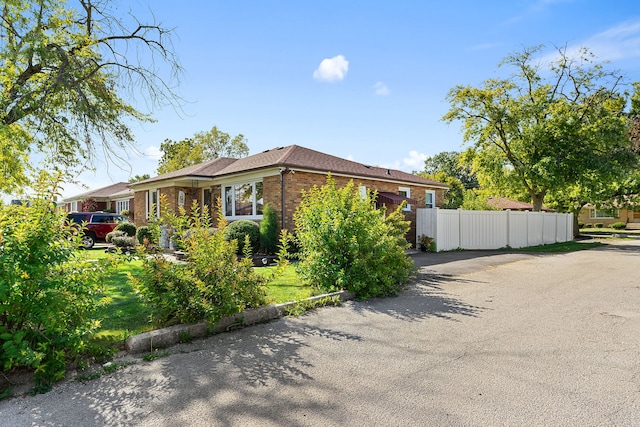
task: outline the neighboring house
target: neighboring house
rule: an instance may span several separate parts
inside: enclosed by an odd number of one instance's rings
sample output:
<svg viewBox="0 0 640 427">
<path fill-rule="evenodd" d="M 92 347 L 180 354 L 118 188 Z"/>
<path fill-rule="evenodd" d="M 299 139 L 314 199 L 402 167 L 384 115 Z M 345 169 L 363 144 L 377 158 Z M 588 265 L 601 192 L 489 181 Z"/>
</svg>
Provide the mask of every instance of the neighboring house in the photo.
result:
<svg viewBox="0 0 640 427">
<path fill-rule="evenodd" d="M 127 182 L 120 182 L 114 184 L 64 199 L 63 202 L 63 208 L 69 212 L 81 212 L 87 210 L 87 202 L 93 205 L 91 210 L 98 211 L 112 210 L 118 214 L 124 210 L 129 210 L 134 213 L 134 193 Z"/>
<path fill-rule="evenodd" d="M 588 226 L 600 223 L 605 227 L 607 227 L 616 222 L 623 222 L 627 224 L 627 228 L 640 228 L 640 208 L 621 207 L 599 208 L 591 204 L 586 204 L 581 210 L 578 219 L 579 222 Z"/>
<path fill-rule="evenodd" d="M 415 245 L 415 228 L 416 208 L 434 208 L 442 203 L 448 185 L 397 170 L 370 166 L 294 145 L 270 150 L 240 159 L 220 158 L 145 180 L 130 184 L 135 194 L 135 221 L 138 226 L 143 225 L 162 194 L 166 195 L 170 210 L 176 212 L 178 205 L 189 209 L 194 199 L 200 204 L 212 207 L 220 197 L 223 215 L 230 221 L 245 219 L 260 221 L 262 217 L 262 207 L 268 203 L 278 214 L 280 228 L 294 230 L 293 216 L 302 198 L 301 191 L 325 184 L 329 172 L 339 186 L 344 186 L 352 179 L 362 192 L 374 190 L 378 192 L 377 204 L 396 206 L 407 200 L 405 216 L 412 223 L 408 237 Z"/>
<path fill-rule="evenodd" d="M 512 200 L 500 197 L 490 197 L 487 201 L 488 205 L 489 205 L 500 210 L 525 211 L 533 211 L 533 204 L 529 203 Z M 551 209 L 543 206 L 541 210 L 547 212 L 554 211 Z"/>
</svg>

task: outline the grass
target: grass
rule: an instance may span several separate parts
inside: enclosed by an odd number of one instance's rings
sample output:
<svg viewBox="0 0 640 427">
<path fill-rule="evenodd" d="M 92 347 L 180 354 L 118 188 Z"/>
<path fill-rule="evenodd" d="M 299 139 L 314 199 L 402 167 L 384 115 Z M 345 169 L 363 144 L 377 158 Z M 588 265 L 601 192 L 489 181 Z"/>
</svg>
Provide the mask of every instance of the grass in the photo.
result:
<svg viewBox="0 0 640 427">
<path fill-rule="evenodd" d="M 267 284 L 268 294 L 269 300 L 273 303 L 281 303 L 294 301 L 310 297 L 314 295 L 314 288 L 302 281 L 295 271 L 295 266 L 290 264 L 286 269 L 282 275 L 278 277 L 273 281 Z M 267 275 L 272 273 L 276 267 L 263 267 L 255 269 L 256 273 L 263 275 Z"/>
<path fill-rule="evenodd" d="M 640 235 L 640 230 L 619 230 L 611 228 L 584 228 L 580 229 L 580 233 L 588 235 L 591 234 L 617 234 L 621 233 L 631 235 Z"/>
<path fill-rule="evenodd" d="M 583 241 L 569 241 L 565 242 L 522 248 L 518 249 L 519 251 L 528 252 L 556 253 L 561 252 L 571 252 L 595 248 L 603 245 L 603 243 L 591 241 L 587 242 Z"/>
<path fill-rule="evenodd" d="M 106 283 L 105 297 L 111 302 L 98 310 L 98 318 L 102 319 L 100 327 L 96 335 L 96 342 L 106 345 L 120 345 L 130 336 L 153 330 L 161 326 L 149 321 L 151 310 L 142 303 L 129 282 L 128 273 L 136 276 L 142 272 L 142 260 L 130 260 L 119 263 L 116 270 Z M 314 288 L 307 284 L 303 283 L 297 274 L 293 265 L 289 265 L 283 274 L 267 284 L 268 300 L 272 303 L 281 303 L 304 299 L 314 294 Z M 101 249 L 92 249 L 89 254 L 90 259 L 101 259 L 109 256 Z M 255 268 L 257 274 L 266 275 L 271 274 L 276 267 Z"/>
<path fill-rule="evenodd" d="M 130 283 L 127 274 L 137 275 L 142 272 L 142 261 L 138 260 L 122 262 L 106 284 L 106 292 L 105 296 L 111 300 L 109 304 L 101 308 L 97 315 L 102 319 L 100 330 L 96 338 L 111 338 L 122 341 L 129 336 L 153 330 L 155 325 L 149 322 L 150 309 L 141 303 Z"/>
</svg>

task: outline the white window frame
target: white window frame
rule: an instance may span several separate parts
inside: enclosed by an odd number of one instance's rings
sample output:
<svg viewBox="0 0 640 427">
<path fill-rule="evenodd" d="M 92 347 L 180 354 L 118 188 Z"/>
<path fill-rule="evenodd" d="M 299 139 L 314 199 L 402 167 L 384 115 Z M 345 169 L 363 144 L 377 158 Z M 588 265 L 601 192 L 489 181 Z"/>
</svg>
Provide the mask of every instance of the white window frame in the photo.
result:
<svg viewBox="0 0 640 427">
<path fill-rule="evenodd" d="M 130 210 L 130 199 L 119 199 L 115 201 L 116 209 L 115 208 L 115 213 L 120 214 L 122 210 Z"/>
<path fill-rule="evenodd" d="M 71 202 L 70 203 L 70 212 L 78 212 L 78 206 L 79 202 L 77 201 L 73 201 Z"/>
<path fill-rule="evenodd" d="M 407 198 L 411 198 L 411 189 L 408 187 L 399 187 L 398 190 L 398 194 L 400 194 L 400 192 L 404 192 L 405 194 L 404 196 Z M 407 203 L 403 211 L 411 211 L 411 205 Z"/>
<path fill-rule="evenodd" d="M 426 190 L 425 193 L 425 207 L 428 208 L 436 208 L 436 192 L 433 190 Z M 433 206 L 429 206 L 429 196 L 431 196 L 431 205 Z"/>
<path fill-rule="evenodd" d="M 612 219 L 619 218 L 619 210 L 617 209 L 602 209 L 590 208 L 589 213 L 589 218 L 592 219 Z M 608 211 L 609 211 L 613 212 L 614 216 L 603 214 Z"/>
<path fill-rule="evenodd" d="M 153 194 L 157 195 L 156 196 L 156 217 L 160 219 L 160 208 L 159 204 L 160 196 L 160 191 L 161 190 L 157 189 L 147 191 L 147 197 L 145 198 L 146 204 L 145 209 L 146 207 L 146 219 L 150 219 L 151 212 L 150 210 L 152 205 L 154 204 L 153 199 Z"/>
<path fill-rule="evenodd" d="M 368 193 L 367 191 L 367 187 L 363 185 L 359 186 L 359 192 L 360 196 L 363 200 L 367 200 Z"/>
<path fill-rule="evenodd" d="M 221 186 L 222 194 L 222 212 L 224 212 L 226 219 L 231 220 L 247 219 L 252 220 L 262 220 L 263 215 L 257 213 L 257 207 L 258 203 L 256 188 L 256 184 L 262 184 L 263 193 L 262 198 L 263 202 L 262 205 L 264 208 L 264 184 L 262 180 L 257 181 L 242 182 L 231 184 Z M 237 187 L 250 184 L 252 188 L 252 215 L 236 215 L 235 209 L 236 207 L 236 193 Z M 231 188 L 231 215 L 227 215 L 227 188 Z"/>
</svg>

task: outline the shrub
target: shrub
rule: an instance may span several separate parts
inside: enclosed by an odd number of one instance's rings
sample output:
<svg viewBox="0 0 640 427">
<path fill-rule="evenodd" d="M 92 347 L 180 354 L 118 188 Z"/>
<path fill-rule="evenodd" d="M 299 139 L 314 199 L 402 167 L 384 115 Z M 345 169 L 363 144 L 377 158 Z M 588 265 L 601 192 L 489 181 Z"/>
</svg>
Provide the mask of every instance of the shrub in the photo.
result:
<svg viewBox="0 0 640 427">
<path fill-rule="evenodd" d="M 278 233 L 277 212 L 268 204 L 263 207 L 263 218 L 260 224 L 260 245 L 261 249 L 264 253 L 271 254 L 275 253 L 277 251 L 278 243 Z"/>
<path fill-rule="evenodd" d="M 594 227 L 597 228 L 603 228 L 603 223 L 594 223 Z"/>
<path fill-rule="evenodd" d="M 419 238 L 418 245 L 420 250 L 424 251 L 428 251 L 432 250 L 433 238 L 430 237 L 426 235 L 421 235 Z"/>
<path fill-rule="evenodd" d="M 224 236 L 227 241 L 237 240 L 237 253 L 240 254 L 245 252 L 245 236 L 248 236 L 250 245 L 251 252 L 256 252 L 258 248 L 260 240 L 260 228 L 255 222 L 248 220 L 238 220 L 228 224 L 224 232 Z"/>
<path fill-rule="evenodd" d="M 587 228 L 593 228 L 593 224 L 592 223 L 588 223 L 584 226 Z"/>
<path fill-rule="evenodd" d="M 114 231 L 121 231 L 125 232 L 128 236 L 132 236 L 132 237 L 136 236 L 137 229 L 136 228 L 135 224 L 128 222 L 123 222 L 119 224 L 114 228 Z"/>
<path fill-rule="evenodd" d="M 377 209 L 369 196 L 363 199 L 352 181 L 344 188 L 338 189 L 333 179 L 329 175 L 326 185 L 303 192 L 303 198 L 294 216 L 297 235 L 300 247 L 298 270 L 302 277 L 325 291 L 347 289 L 362 298 L 397 294 L 399 284 L 407 281 L 413 264 L 405 252 L 409 245 L 404 236 L 409 229 L 409 222 L 405 221 L 400 207 L 387 216 L 385 209 Z"/>
<path fill-rule="evenodd" d="M 580 229 L 585 227 L 585 223 L 581 222 L 578 222 L 578 226 Z"/>
<path fill-rule="evenodd" d="M 159 240 L 151 226 L 142 226 L 137 229 L 136 234 L 137 239 L 140 244 L 144 244 L 146 239 L 149 244 L 157 244 Z"/>
<path fill-rule="evenodd" d="M 246 257 L 241 260 L 236 256 L 237 244 L 235 239 L 228 241 L 225 237 L 226 222 L 222 216 L 218 223 L 218 229 L 211 232 L 208 209 L 201 213 L 198 206 L 195 202 L 189 218 L 190 232 L 183 234 L 183 243 L 189 255 L 185 265 L 173 263 L 160 256 L 143 257 L 143 273 L 138 277 L 130 277 L 135 289 L 141 296 L 144 302 L 152 307 L 154 318 L 159 321 L 175 319 L 181 322 L 191 322 L 204 319 L 213 324 L 223 317 L 240 312 L 249 307 L 257 307 L 266 304 L 266 289 L 264 285 L 267 279 L 254 273 L 252 260 Z"/>
<path fill-rule="evenodd" d="M 48 385 L 63 378 L 65 374 L 67 363 L 87 350 L 87 339 L 98 325 L 95 317 L 97 309 L 103 304 L 99 298 L 107 271 L 105 262 L 91 262 L 86 259 L 86 254 L 79 251 L 81 236 L 76 229 L 67 223 L 64 214 L 57 211 L 53 202 L 55 191 L 46 192 L 39 190 L 29 206 L 23 205 L 0 206 L 0 367 L 5 371 L 21 367 L 33 369 L 38 389 L 43 390 Z M 56 187 L 47 181 L 47 187 Z"/>
<path fill-rule="evenodd" d="M 136 239 L 134 236 L 122 235 L 112 236 L 111 242 L 115 246 L 121 248 L 131 248 L 136 246 Z"/>
<path fill-rule="evenodd" d="M 105 238 L 106 243 L 112 243 L 113 236 L 114 237 L 119 237 L 124 236 L 127 234 L 123 231 L 119 230 L 114 230 L 106 235 Z"/>
<path fill-rule="evenodd" d="M 626 228 L 626 223 L 622 222 L 615 222 L 610 225 L 610 227 L 617 230 L 621 230 Z"/>
<path fill-rule="evenodd" d="M 125 209 L 120 212 L 120 214 L 126 217 L 131 217 L 132 213 L 130 210 Z"/>
</svg>

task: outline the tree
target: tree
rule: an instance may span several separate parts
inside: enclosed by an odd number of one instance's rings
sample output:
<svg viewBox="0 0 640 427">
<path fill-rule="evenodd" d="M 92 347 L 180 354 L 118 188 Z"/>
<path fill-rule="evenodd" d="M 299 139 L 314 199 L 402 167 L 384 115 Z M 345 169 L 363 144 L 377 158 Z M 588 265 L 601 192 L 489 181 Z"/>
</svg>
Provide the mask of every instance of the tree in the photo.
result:
<svg viewBox="0 0 640 427">
<path fill-rule="evenodd" d="M 479 184 L 477 179 L 469 164 L 464 163 L 464 159 L 460 152 L 453 151 L 441 152 L 433 156 L 428 157 L 425 161 L 424 171 L 429 176 L 435 176 L 439 173 L 442 173 L 446 176 L 455 178 L 462 183 L 465 189 L 478 188 Z"/>
<path fill-rule="evenodd" d="M 245 138 L 241 133 L 231 139 L 229 134 L 220 131 L 214 126 L 209 132 L 198 132 L 192 138 L 188 138 L 178 141 L 174 141 L 167 139 L 162 143 L 160 149 L 164 153 L 159 163 L 158 174 L 162 174 L 215 159 L 219 157 L 243 157 L 248 155 L 249 151 Z"/>
<path fill-rule="evenodd" d="M 136 174 L 135 176 L 129 179 L 129 183 L 133 183 L 145 180 L 150 178 L 150 174 L 146 174 L 140 175 Z"/>
<path fill-rule="evenodd" d="M 149 109 L 168 104 L 175 105 L 180 102 L 172 87 L 181 70 L 171 46 L 172 31 L 155 22 L 144 23 L 133 16 L 114 16 L 110 0 L 78 0 L 75 7 L 66 4 L 64 0 L 5 0 L 1 6 L 0 37 L 0 162 L 0 191 L 8 192 L 26 183 L 30 157 L 35 154 L 44 157 L 46 166 L 70 171 L 94 161 L 96 153 L 106 153 L 109 159 L 120 159 L 124 150 L 134 143 L 129 123 L 133 121 L 151 121 L 150 114 L 139 110 L 124 99 L 126 93 L 132 100 L 139 91 Z M 161 64 L 168 65 L 169 73 L 164 72 Z"/>
<path fill-rule="evenodd" d="M 618 90 L 623 80 L 618 74 L 604 69 L 587 49 L 581 49 L 576 57 L 570 55 L 565 47 L 558 50 L 558 58 L 546 64 L 535 63 L 535 56 L 544 46 L 537 46 L 509 56 L 500 63 L 514 69 L 515 73 L 509 77 L 485 80 L 483 87 L 457 86 L 446 96 L 452 107 L 443 118 L 446 122 L 463 121 L 464 140 L 474 144 L 465 154 L 470 158 L 483 188 L 492 187 L 509 194 L 526 192 L 532 201 L 535 210 L 539 212 L 546 196 L 561 196 L 573 186 L 582 193 L 591 183 L 598 182 L 599 189 L 621 178 L 636 166 L 637 157 L 632 153 L 628 132 L 628 117 L 624 112 L 627 102 L 627 94 Z M 591 192 L 590 197 L 603 197 Z"/>
</svg>

